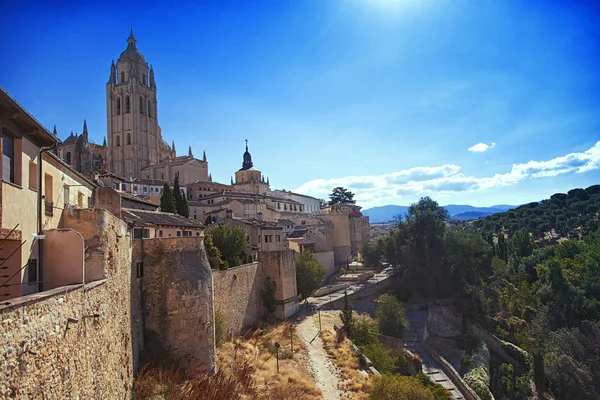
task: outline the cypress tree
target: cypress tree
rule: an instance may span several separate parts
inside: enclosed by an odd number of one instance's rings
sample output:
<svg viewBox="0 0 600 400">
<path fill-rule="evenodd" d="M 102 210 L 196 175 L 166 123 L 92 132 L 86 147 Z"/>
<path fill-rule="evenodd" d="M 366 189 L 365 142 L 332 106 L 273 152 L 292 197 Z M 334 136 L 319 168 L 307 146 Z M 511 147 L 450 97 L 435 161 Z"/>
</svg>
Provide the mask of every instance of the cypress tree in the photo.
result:
<svg viewBox="0 0 600 400">
<path fill-rule="evenodd" d="M 161 196 L 160 205 L 162 213 L 163 212 L 175 213 L 176 209 L 175 202 L 173 197 L 173 193 L 169 185 L 166 181 L 163 188 L 163 193 Z"/>
<path fill-rule="evenodd" d="M 189 208 L 186 197 L 181 191 L 179 180 L 179 174 L 176 174 L 175 177 L 173 193 L 173 198 L 175 203 L 176 209 L 176 213 L 187 218 L 189 215 Z"/>
</svg>

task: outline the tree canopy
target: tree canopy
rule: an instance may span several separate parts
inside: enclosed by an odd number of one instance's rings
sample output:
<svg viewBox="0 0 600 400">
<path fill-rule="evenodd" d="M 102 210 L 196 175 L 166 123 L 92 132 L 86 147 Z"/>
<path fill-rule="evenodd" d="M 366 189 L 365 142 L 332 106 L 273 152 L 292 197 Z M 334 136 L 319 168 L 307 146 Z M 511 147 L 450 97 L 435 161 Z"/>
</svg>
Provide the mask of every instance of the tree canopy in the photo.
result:
<svg viewBox="0 0 600 400">
<path fill-rule="evenodd" d="M 304 299 L 308 298 L 319 286 L 325 274 L 325 267 L 317 261 L 312 252 L 304 252 L 296 254 L 297 291 L 302 297 Z"/>
<path fill-rule="evenodd" d="M 224 224 L 218 224 L 216 225 L 212 225 L 208 228 L 206 230 L 205 236 L 209 236 L 217 249 L 218 249 L 223 260 L 226 264 L 225 268 L 241 265 L 242 259 L 248 246 L 248 240 L 246 232 L 240 227 L 234 227 Z"/>
<path fill-rule="evenodd" d="M 354 193 L 343 187 L 335 187 L 329 197 L 330 199 L 328 205 L 354 205 L 357 203 L 354 199 Z"/>
<path fill-rule="evenodd" d="M 176 211 L 176 207 L 172 191 L 170 186 L 168 182 L 165 182 L 163 189 L 163 193 L 160 200 L 160 208 L 162 212 L 175 213 Z"/>
<path fill-rule="evenodd" d="M 189 208 L 187 200 L 185 195 L 182 191 L 180 187 L 179 178 L 179 174 L 176 174 L 175 176 L 173 192 L 173 199 L 175 203 L 176 213 L 187 218 L 189 217 Z"/>
</svg>

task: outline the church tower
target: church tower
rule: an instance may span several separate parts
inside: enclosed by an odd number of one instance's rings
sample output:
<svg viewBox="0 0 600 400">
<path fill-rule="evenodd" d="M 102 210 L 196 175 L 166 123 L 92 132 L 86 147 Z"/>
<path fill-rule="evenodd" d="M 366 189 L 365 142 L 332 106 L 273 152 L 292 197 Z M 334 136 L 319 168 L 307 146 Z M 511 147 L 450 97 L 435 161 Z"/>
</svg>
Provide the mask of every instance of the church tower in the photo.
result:
<svg viewBox="0 0 600 400">
<path fill-rule="evenodd" d="M 160 147 L 162 140 L 158 124 L 156 87 L 153 69 L 149 67 L 141 53 L 137 50 L 135 38 L 132 29 L 127 42 L 127 48 L 121 54 L 116 64 L 112 62 L 110 74 L 106 92 L 107 112 L 108 162 L 109 171 L 124 178 L 136 177 L 141 179 L 141 170 L 149 165 L 158 163 L 160 159 Z"/>
</svg>

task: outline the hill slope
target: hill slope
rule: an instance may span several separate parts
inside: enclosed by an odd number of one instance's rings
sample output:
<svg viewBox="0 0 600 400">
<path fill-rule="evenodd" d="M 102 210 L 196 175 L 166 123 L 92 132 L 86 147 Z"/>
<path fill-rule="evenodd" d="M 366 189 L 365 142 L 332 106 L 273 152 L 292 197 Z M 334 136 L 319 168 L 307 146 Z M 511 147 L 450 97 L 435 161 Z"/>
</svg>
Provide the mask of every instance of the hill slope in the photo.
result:
<svg viewBox="0 0 600 400">
<path fill-rule="evenodd" d="M 503 205 L 488 207 L 477 207 L 469 205 L 448 205 L 444 207 L 448 212 L 451 218 L 464 219 L 473 219 L 478 218 L 496 213 L 500 213 L 518 206 Z M 370 217 L 370 222 L 373 223 L 394 221 L 399 216 L 404 217 L 409 207 L 410 206 L 387 205 L 368 209 L 362 211 L 363 215 Z"/>
</svg>

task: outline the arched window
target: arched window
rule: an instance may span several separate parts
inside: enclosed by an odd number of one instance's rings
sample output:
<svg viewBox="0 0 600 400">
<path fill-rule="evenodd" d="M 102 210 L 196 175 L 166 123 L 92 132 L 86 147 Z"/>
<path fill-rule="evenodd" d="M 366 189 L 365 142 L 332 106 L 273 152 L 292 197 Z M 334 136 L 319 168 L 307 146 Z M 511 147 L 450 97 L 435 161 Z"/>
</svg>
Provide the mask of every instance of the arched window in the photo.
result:
<svg viewBox="0 0 600 400">
<path fill-rule="evenodd" d="M 144 74 L 142 74 L 142 81 L 144 85 L 144 86 L 148 86 L 147 83 L 147 76 Z"/>
<path fill-rule="evenodd" d="M 116 103 L 116 115 L 120 115 L 121 113 L 121 106 L 120 97 L 118 97 Z"/>
<path fill-rule="evenodd" d="M 67 152 L 66 157 L 66 162 L 67 164 L 71 164 L 71 152 Z"/>
<path fill-rule="evenodd" d="M 152 105 L 150 101 L 151 100 L 148 100 L 147 107 L 147 113 L 149 117 L 152 117 Z"/>
<path fill-rule="evenodd" d="M 131 134 L 129 133 L 127 133 L 126 140 L 127 138 L 126 143 L 127 145 L 131 145 Z"/>
<path fill-rule="evenodd" d="M 115 145 L 116 147 L 120 147 L 120 136 L 116 136 Z"/>
<path fill-rule="evenodd" d="M 139 100 L 140 114 L 144 114 L 144 100 L 142 96 L 140 96 Z"/>
<path fill-rule="evenodd" d="M 121 77 L 119 83 L 125 83 L 125 73 L 123 72 L 121 72 Z"/>
<path fill-rule="evenodd" d="M 130 113 L 130 99 L 129 95 L 126 96 L 125 113 Z"/>
</svg>

